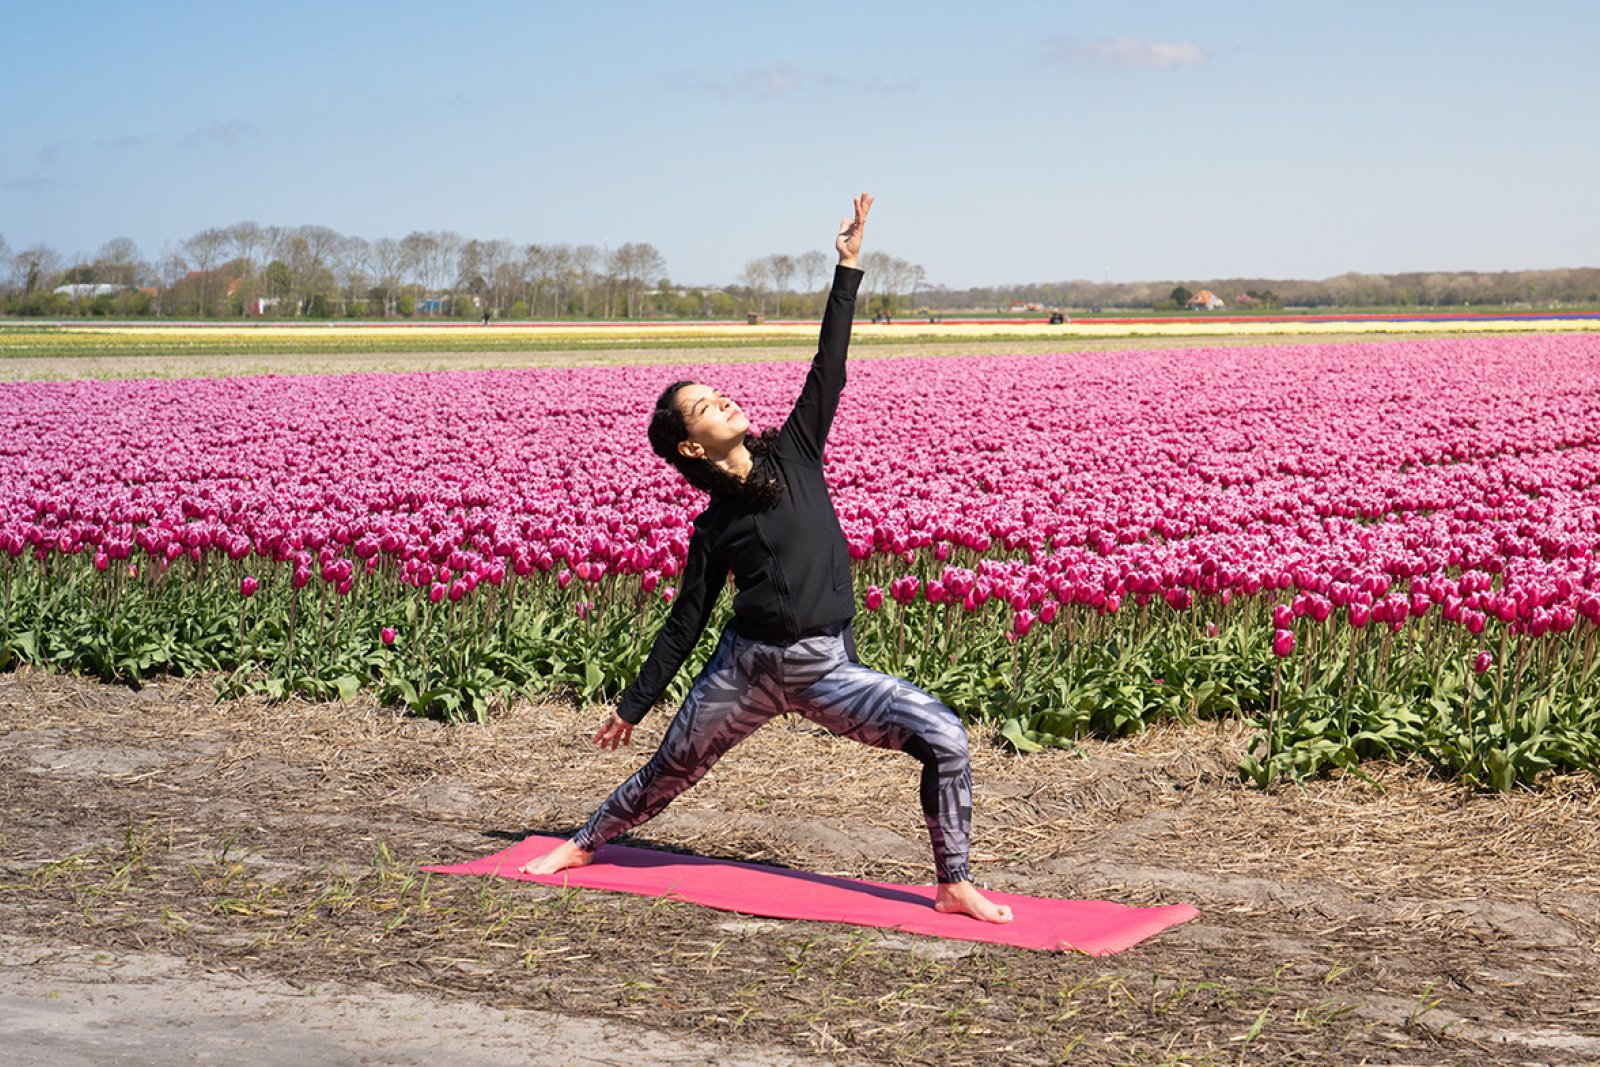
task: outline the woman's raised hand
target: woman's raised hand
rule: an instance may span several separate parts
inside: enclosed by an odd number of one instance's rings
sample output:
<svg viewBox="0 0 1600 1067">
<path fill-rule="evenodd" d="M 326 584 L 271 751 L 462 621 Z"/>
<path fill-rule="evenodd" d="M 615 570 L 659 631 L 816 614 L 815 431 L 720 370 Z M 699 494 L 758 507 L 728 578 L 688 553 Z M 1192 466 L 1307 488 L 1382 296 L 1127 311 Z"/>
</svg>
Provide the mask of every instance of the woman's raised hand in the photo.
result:
<svg viewBox="0 0 1600 1067">
<path fill-rule="evenodd" d="M 593 739 L 593 743 L 603 748 L 615 749 L 620 746 L 627 745 L 631 739 L 633 725 L 620 718 L 614 711 L 610 718 L 597 732 Z"/>
<path fill-rule="evenodd" d="M 854 268 L 857 264 L 865 224 L 874 198 L 869 194 L 863 193 L 853 199 L 854 218 L 841 220 L 839 232 L 835 243 L 841 265 Z"/>
</svg>

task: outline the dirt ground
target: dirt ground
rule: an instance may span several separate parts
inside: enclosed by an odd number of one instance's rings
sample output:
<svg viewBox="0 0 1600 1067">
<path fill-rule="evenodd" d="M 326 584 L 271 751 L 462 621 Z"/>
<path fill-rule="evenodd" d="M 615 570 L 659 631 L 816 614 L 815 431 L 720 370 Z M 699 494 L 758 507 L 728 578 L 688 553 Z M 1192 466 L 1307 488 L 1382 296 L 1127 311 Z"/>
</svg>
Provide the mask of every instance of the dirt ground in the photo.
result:
<svg viewBox="0 0 1600 1067">
<path fill-rule="evenodd" d="M 1123 741 L 1016 758 L 974 731 L 976 875 L 981 884 L 1017 892 L 1198 905 L 1201 918 L 1109 959 L 1035 952 L 819 924 L 771 922 L 643 898 L 420 874 L 419 866 L 476 857 L 531 832 L 568 832 L 649 750 L 668 719 L 658 710 L 618 754 L 586 747 L 599 711 L 519 704 L 485 726 L 433 724 L 366 704 L 214 703 L 205 682 L 167 681 L 137 690 L 24 671 L 0 676 L 0 1063 L 347 1062 L 616 1063 L 1597 1063 L 1600 1053 L 1600 782 L 1584 775 L 1505 797 L 1474 795 L 1417 767 L 1372 767 L 1373 785 L 1352 777 L 1265 792 L 1240 784 L 1232 770 L 1244 738 L 1233 723 L 1163 728 Z M 885 880 L 922 881 L 929 873 L 911 759 L 832 738 L 787 719 L 759 731 L 632 843 Z"/>
</svg>

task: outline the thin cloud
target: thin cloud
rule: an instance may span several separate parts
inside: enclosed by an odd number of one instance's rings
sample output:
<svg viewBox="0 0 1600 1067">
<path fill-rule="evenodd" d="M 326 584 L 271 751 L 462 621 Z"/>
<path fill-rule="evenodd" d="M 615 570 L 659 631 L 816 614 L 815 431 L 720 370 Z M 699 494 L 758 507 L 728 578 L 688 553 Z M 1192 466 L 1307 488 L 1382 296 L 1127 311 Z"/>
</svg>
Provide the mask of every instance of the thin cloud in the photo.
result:
<svg viewBox="0 0 1600 1067">
<path fill-rule="evenodd" d="M 182 139 L 183 147 L 196 149 L 214 146 L 232 146 L 255 134 L 255 128 L 251 124 L 239 119 L 214 120 L 204 126 L 192 131 Z"/>
<path fill-rule="evenodd" d="M 907 93 L 915 90 L 919 83 L 913 75 L 890 79 L 875 77 L 867 79 L 838 77 L 833 75 L 812 75 L 786 63 L 775 63 L 747 71 L 725 79 L 713 79 L 681 74 L 668 76 L 665 81 L 669 88 L 710 94 L 725 100 L 754 97 L 775 100 L 789 99 L 815 91 L 830 92 L 842 89 L 857 94 L 878 96 Z"/>
<path fill-rule="evenodd" d="M 53 163 L 60 160 L 66 151 L 74 147 L 73 141 L 57 141 L 47 145 L 40 150 L 37 158 L 42 163 Z"/>
<path fill-rule="evenodd" d="M 821 79 L 821 84 L 829 88 L 842 88 L 859 95 L 882 96 L 902 95 L 916 91 L 920 85 L 919 79 L 911 74 L 892 79 L 877 77 L 859 79 L 828 77 Z"/>
<path fill-rule="evenodd" d="M 1199 67 L 1209 62 L 1210 54 L 1193 42 L 1156 42 L 1128 36 L 1087 41 L 1061 37 L 1053 38 L 1046 44 L 1046 58 L 1053 62 L 1130 69 L 1177 69 Z"/>
<path fill-rule="evenodd" d="M 112 140 L 100 140 L 95 142 L 95 147 L 102 150 L 125 151 L 136 149 L 143 146 L 148 142 L 145 137 L 134 135 L 126 135 Z"/>
<path fill-rule="evenodd" d="M 0 184 L 0 189 L 6 192 L 29 193 L 33 194 L 54 192 L 66 188 L 61 182 L 35 174 L 31 174 L 7 180 Z"/>
<path fill-rule="evenodd" d="M 802 72 L 787 64 L 775 64 L 747 73 L 739 79 L 738 85 L 747 92 L 773 99 L 780 99 L 803 92 L 809 79 Z"/>
</svg>

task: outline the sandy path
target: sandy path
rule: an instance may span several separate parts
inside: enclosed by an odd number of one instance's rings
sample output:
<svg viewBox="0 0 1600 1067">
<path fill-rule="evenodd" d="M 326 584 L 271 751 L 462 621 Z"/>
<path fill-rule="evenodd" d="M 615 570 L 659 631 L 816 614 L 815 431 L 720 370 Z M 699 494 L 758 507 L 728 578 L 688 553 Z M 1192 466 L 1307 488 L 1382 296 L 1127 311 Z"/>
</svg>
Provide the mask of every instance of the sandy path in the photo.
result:
<svg viewBox="0 0 1600 1067">
<path fill-rule="evenodd" d="M 102 1067 L 107 1064 L 167 1067 L 175 1063 L 249 1063 L 258 1067 L 316 1067 L 374 1062 L 399 1067 L 436 1067 L 441 1064 L 630 1067 L 641 1063 L 754 1067 L 787 1067 L 818 1060 L 756 1049 L 737 1050 L 644 1027 L 517 1009 L 503 1010 L 372 987 L 356 988 L 337 983 L 303 988 L 266 976 L 212 969 L 166 954 L 110 951 L 0 935 L 0 1064 Z"/>
</svg>

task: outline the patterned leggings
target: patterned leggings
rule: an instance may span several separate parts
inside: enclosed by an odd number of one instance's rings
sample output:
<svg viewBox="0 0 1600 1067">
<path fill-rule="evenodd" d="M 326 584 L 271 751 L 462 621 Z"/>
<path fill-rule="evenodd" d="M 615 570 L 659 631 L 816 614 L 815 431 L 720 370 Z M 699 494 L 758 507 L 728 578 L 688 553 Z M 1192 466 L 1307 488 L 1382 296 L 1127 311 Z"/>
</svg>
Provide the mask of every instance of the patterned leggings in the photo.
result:
<svg viewBox="0 0 1600 1067">
<path fill-rule="evenodd" d="M 724 753 L 775 716 L 793 711 L 835 733 L 876 747 L 907 751 L 923 763 L 919 795 L 930 837 L 938 882 L 968 881 L 971 781 L 965 730 L 949 707 L 902 679 L 871 670 L 852 661 L 846 643 L 850 636 L 847 624 L 830 633 L 813 636 L 783 646 L 748 640 L 726 630 L 651 759 L 615 791 L 571 840 L 587 852 L 658 815 L 678 795 L 696 783 Z"/>
</svg>

